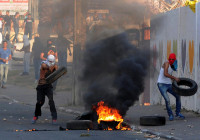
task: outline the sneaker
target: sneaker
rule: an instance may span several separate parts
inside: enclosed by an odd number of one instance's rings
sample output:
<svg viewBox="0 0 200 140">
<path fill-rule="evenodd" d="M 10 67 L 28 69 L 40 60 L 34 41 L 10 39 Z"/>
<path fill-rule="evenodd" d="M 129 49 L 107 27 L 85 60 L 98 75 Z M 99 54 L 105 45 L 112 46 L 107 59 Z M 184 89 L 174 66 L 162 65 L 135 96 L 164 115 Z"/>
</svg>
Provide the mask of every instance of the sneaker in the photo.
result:
<svg viewBox="0 0 200 140">
<path fill-rule="evenodd" d="M 55 119 L 53 119 L 52 122 L 53 125 L 57 125 L 57 120 Z"/>
<path fill-rule="evenodd" d="M 32 124 L 35 124 L 38 118 L 39 117 L 35 117 L 34 115 L 32 122 Z"/>
<path fill-rule="evenodd" d="M 169 117 L 169 121 L 173 121 L 174 119 L 173 115 L 170 115 Z"/>
<path fill-rule="evenodd" d="M 184 117 L 181 113 L 180 113 L 175 116 L 181 119 L 185 119 L 185 115 Z"/>
</svg>

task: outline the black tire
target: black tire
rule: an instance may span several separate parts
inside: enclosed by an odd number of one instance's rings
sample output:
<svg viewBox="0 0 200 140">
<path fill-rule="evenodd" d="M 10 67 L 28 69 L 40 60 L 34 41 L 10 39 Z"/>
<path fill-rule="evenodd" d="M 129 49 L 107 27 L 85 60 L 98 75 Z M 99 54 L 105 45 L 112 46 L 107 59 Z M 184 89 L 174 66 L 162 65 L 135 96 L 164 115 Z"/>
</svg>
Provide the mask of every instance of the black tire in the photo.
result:
<svg viewBox="0 0 200 140">
<path fill-rule="evenodd" d="M 88 120 L 72 120 L 68 122 L 67 121 L 66 128 L 69 130 L 89 130 L 87 129 L 92 130 L 93 129 L 93 125 L 92 121 Z"/>
<path fill-rule="evenodd" d="M 167 124 L 166 123 L 166 118 L 163 116 L 143 116 L 141 117 L 140 118 L 140 125 L 145 126 L 159 126 Z"/>
<path fill-rule="evenodd" d="M 92 111 L 88 112 L 86 112 L 82 114 L 82 115 L 77 117 L 75 120 L 92 120 Z"/>
<path fill-rule="evenodd" d="M 63 67 L 59 68 L 59 69 L 55 71 L 46 78 L 47 83 L 53 83 L 54 82 L 63 75 L 67 73 L 67 71 L 66 67 Z"/>
<path fill-rule="evenodd" d="M 177 83 L 175 80 L 172 84 L 172 90 L 177 94 L 181 96 L 190 96 L 194 95 L 197 91 L 198 87 L 196 82 L 194 80 L 186 78 L 178 78 L 181 80 Z M 186 88 L 188 89 L 180 87 L 180 85 L 184 85 L 189 87 L 191 88 Z"/>
</svg>

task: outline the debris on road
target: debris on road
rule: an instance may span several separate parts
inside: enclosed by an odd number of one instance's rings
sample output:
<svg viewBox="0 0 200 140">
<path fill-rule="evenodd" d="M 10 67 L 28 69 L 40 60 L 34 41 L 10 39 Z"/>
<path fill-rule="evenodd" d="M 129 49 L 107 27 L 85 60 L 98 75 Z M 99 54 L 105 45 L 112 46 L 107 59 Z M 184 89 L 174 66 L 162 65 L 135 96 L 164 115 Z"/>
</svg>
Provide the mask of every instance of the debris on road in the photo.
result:
<svg viewBox="0 0 200 140">
<path fill-rule="evenodd" d="M 146 138 L 156 138 L 158 136 L 155 135 L 147 134 L 143 136 Z"/>
<path fill-rule="evenodd" d="M 187 125 L 187 127 L 191 128 L 195 127 L 192 125 Z"/>
<path fill-rule="evenodd" d="M 83 133 L 79 136 L 82 137 L 89 137 L 91 135 L 87 133 Z"/>
</svg>

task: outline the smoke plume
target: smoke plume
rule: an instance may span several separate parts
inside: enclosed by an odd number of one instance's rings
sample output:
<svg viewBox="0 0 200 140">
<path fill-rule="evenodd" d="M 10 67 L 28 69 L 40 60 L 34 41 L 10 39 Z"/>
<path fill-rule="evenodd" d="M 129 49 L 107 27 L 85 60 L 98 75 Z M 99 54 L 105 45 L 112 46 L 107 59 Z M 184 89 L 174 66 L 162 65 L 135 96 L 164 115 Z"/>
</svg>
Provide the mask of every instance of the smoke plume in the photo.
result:
<svg viewBox="0 0 200 140">
<path fill-rule="evenodd" d="M 106 105 L 116 108 L 120 111 L 120 114 L 124 116 L 128 110 L 130 106 L 134 105 L 134 102 L 138 100 L 139 96 L 144 90 L 144 79 L 147 73 L 148 61 L 147 56 L 148 53 L 137 48 L 129 43 L 127 37 L 125 33 L 123 33 L 101 40 L 87 44 L 87 49 L 84 55 L 84 67 L 82 77 L 81 79 L 83 84 L 82 86 L 87 87 L 86 93 L 84 95 L 84 99 L 85 105 L 87 109 L 91 109 L 93 105 L 95 105 L 100 101 L 104 101 Z"/>
</svg>

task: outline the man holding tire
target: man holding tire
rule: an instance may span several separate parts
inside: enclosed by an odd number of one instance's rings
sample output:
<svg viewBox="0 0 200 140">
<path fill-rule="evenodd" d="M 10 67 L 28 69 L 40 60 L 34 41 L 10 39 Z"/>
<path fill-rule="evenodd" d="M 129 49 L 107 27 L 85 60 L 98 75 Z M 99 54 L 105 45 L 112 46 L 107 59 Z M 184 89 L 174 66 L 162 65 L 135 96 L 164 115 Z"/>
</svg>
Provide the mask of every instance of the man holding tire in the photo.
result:
<svg viewBox="0 0 200 140">
<path fill-rule="evenodd" d="M 172 121 L 174 120 L 174 116 L 172 110 L 170 106 L 170 101 L 169 97 L 167 93 L 168 92 L 173 95 L 176 99 L 176 117 L 183 119 L 186 118 L 180 113 L 181 109 L 181 101 L 180 96 L 173 92 L 172 89 L 172 80 L 176 80 L 174 81 L 179 82 L 180 80 L 179 78 L 172 76 L 172 72 L 177 70 L 177 64 L 176 55 L 173 53 L 172 52 L 169 56 L 169 57 L 168 61 L 163 64 L 160 70 L 160 72 L 157 83 L 158 88 L 165 101 L 166 105 L 167 112 L 169 116 L 169 120 Z"/>
<path fill-rule="evenodd" d="M 56 124 L 57 118 L 57 113 L 54 102 L 53 97 L 53 89 L 52 84 L 51 84 L 46 81 L 46 77 L 47 77 L 51 74 L 58 69 L 58 67 L 55 63 L 55 59 L 54 55 L 49 55 L 47 58 L 47 60 L 42 62 L 40 70 L 40 77 L 37 88 L 36 87 L 37 93 L 37 101 L 35 110 L 35 114 L 32 121 L 32 124 L 35 124 L 38 118 L 38 116 L 41 116 L 41 108 L 43 105 L 45 101 L 45 95 L 47 96 L 49 100 L 49 104 L 52 118 L 52 124 Z"/>
<path fill-rule="evenodd" d="M 40 56 L 41 59 L 46 61 L 48 56 L 50 55 L 54 55 L 54 56 L 56 60 L 58 58 L 58 54 L 56 49 L 54 45 L 53 47 L 53 41 L 50 39 L 48 39 L 47 42 L 47 47 L 45 48 L 44 49 L 41 53 Z M 57 87 L 57 81 L 56 81 L 52 84 L 53 86 L 53 90 L 55 95 L 56 85 Z"/>
</svg>

